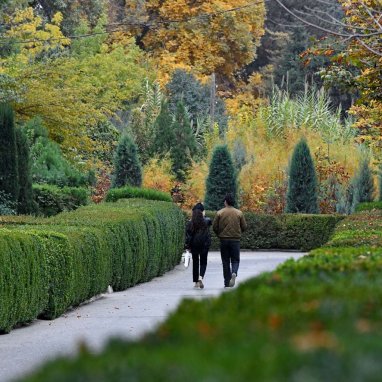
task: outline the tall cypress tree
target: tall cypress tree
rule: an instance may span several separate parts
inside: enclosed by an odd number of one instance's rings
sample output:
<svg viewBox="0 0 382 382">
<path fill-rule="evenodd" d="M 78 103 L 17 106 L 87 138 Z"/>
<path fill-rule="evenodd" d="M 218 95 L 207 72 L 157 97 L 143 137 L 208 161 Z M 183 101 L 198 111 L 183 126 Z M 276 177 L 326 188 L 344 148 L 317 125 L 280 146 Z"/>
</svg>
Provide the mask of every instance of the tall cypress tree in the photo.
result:
<svg viewBox="0 0 382 382">
<path fill-rule="evenodd" d="M 286 213 L 319 213 L 317 190 L 317 180 L 314 165 L 306 139 L 301 139 L 295 148 L 292 156 L 289 173 L 289 178 L 287 194 Z"/>
<path fill-rule="evenodd" d="M 17 211 L 21 214 L 29 214 L 33 212 L 33 199 L 32 180 L 31 169 L 30 152 L 27 137 L 22 129 L 18 128 L 16 131 L 16 140 L 17 144 L 18 164 L 19 188 L 18 204 Z"/>
<path fill-rule="evenodd" d="M 373 195 L 375 190 L 374 186 L 373 177 L 371 170 L 369 166 L 369 159 L 363 159 L 360 164 L 355 180 L 355 188 L 357 195 L 357 201 L 361 203 L 362 202 L 369 202 L 373 201 Z"/>
<path fill-rule="evenodd" d="M 14 118 L 13 111 L 10 105 L 6 104 L 0 104 L 0 159 L 1 157 L 0 166 L 0 189 L 5 195 L 8 200 L 12 202 L 17 202 L 19 190 L 18 177 L 17 152 L 15 128 L 14 125 Z"/>
<path fill-rule="evenodd" d="M 133 141 L 126 133 L 121 138 L 117 147 L 114 158 L 114 174 L 112 182 L 112 187 L 122 187 L 127 185 L 130 186 L 140 187 L 142 183 L 142 172 L 141 167 L 138 156 L 136 144 Z"/>
<path fill-rule="evenodd" d="M 178 181 L 185 181 L 190 167 L 192 163 L 192 156 L 196 151 L 196 145 L 195 138 L 193 134 L 189 118 L 188 117 L 186 109 L 183 103 L 178 103 L 174 121 L 172 125 L 172 129 L 174 136 L 174 140 L 170 151 L 170 155 L 172 162 L 172 169 Z"/>
<path fill-rule="evenodd" d="M 160 157 L 162 157 L 169 152 L 172 146 L 174 145 L 175 137 L 173 129 L 173 118 L 169 110 L 167 102 L 162 102 L 161 110 L 156 120 L 154 127 L 155 130 L 153 146 L 153 150 L 152 150 L 154 154 L 159 154 Z"/>
<path fill-rule="evenodd" d="M 227 145 L 221 145 L 216 147 L 213 153 L 209 168 L 209 172 L 206 183 L 205 208 L 209 210 L 218 210 L 224 207 L 224 198 L 227 193 L 232 193 L 235 202 L 234 205 L 237 205 L 237 180 L 236 173 L 229 150 L 228 149 Z"/>
</svg>

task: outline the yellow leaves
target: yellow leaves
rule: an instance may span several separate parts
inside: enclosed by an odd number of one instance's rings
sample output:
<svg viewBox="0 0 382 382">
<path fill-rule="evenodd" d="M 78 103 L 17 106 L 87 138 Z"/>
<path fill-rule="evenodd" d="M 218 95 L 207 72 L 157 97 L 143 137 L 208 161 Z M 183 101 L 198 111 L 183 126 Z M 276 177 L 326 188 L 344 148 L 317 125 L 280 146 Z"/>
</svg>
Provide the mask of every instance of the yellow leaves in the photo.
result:
<svg viewBox="0 0 382 382">
<path fill-rule="evenodd" d="M 42 53 L 58 48 L 62 49 L 70 44 L 70 40 L 63 35 L 60 29 L 60 24 L 62 20 L 62 13 L 57 13 L 53 18 L 53 24 L 45 23 L 44 25 L 41 17 L 35 15 L 33 9 L 30 7 L 25 9 L 16 11 L 14 15 L 9 17 L 9 20 L 11 27 L 6 33 L 6 37 L 13 37 L 21 46 L 20 52 L 13 57 L 17 61 L 21 61 L 25 63 L 29 62 Z"/>
<path fill-rule="evenodd" d="M 53 17 L 52 19 L 52 23 L 58 26 L 60 26 L 62 21 L 63 21 L 63 16 L 61 12 L 57 12 Z"/>
<path fill-rule="evenodd" d="M 264 32 L 263 27 L 265 10 L 263 2 L 241 11 L 222 13 L 235 7 L 249 5 L 250 0 L 219 0 L 191 2 L 184 0 L 165 0 L 160 2 L 156 1 L 144 1 L 144 7 L 139 8 L 140 13 L 144 9 L 147 15 L 153 22 L 153 28 L 142 31 L 142 40 L 146 49 L 158 63 L 159 69 L 163 77 L 168 78 L 174 69 L 180 65 L 190 68 L 200 76 L 208 75 L 215 71 L 229 77 L 238 69 L 253 59 L 259 39 Z M 137 1 L 127 2 L 126 9 L 127 14 L 134 15 L 138 9 Z M 154 24 L 158 20 L 176 20 L 177 22 Z"/>
</svg>

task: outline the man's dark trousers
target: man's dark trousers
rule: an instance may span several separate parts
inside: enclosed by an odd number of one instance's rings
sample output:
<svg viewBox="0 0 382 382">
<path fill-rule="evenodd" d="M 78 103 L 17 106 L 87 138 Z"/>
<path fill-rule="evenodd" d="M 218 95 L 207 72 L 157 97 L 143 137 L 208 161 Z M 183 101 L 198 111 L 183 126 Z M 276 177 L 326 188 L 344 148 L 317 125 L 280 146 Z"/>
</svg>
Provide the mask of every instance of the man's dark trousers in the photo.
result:
<svg viewBox="0 0 382 382">
<path fill-rule="evenodd" d="M 223 267 L 224 284 L 227 288 L 229 285 L 229 283 L 233 273 L 238 274 L 239 265 L 240 261 L 240 240 L 231 240 L 221 239 L 220 243 L 221 247 L 221 256 Z M 232 263 L 232 268 L 230 267 Z"/>
</svg>

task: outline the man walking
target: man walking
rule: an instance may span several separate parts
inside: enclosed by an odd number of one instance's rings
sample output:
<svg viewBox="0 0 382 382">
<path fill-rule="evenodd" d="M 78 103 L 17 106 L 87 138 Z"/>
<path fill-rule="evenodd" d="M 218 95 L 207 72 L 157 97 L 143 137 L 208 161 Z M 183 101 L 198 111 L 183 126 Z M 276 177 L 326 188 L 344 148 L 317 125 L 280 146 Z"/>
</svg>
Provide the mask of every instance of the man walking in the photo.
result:
<svg viewBox="0 0 382 382">
<path fill-rule="evenodd" d="M 233 287 L 238 273 L 240 258 L 240 240 L 242 232 L 246 231 L 247 225 L 243 213 L 239 210 L 233 207 L 234 201 L 231 194 L 226 194 L 224 201 L 225 208 L 218 211 L 213 222 L 213 230 L 220 239 L 221 257 L 223 265 L 224 285 L 226 287 Z"/>
</svg>

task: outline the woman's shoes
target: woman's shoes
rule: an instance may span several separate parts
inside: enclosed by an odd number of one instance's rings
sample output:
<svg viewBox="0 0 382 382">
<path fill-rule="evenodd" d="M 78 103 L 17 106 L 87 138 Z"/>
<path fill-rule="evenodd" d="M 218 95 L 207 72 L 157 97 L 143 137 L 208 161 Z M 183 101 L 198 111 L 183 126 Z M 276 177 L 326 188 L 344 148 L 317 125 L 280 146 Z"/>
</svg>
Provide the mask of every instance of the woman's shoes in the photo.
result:
<svg viewBox="0 0 382 382">
<path fill-rule="evenodd" d="M 197 282 L 195 282 L 194 288 L 198 288 L 203 289 L 204 287 L 204 285 L 202 281 L 202 277 L 201 276 Z"/>
</svg>

